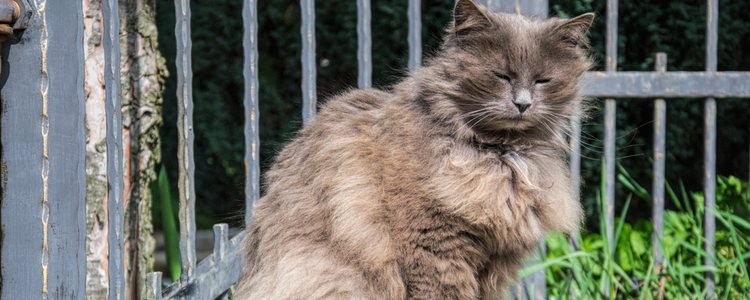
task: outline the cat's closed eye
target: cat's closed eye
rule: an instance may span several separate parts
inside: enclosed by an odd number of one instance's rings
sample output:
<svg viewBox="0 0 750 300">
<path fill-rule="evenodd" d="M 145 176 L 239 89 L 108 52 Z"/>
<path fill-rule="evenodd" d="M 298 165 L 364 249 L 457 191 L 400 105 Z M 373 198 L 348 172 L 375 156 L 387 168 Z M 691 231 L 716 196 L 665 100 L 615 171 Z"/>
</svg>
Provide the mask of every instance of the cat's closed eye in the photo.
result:
<svg viewBox="0 0 750 300">
<path fill-rule="evenodd" d="M 511 78 L 507 75 L 499 72 L 493 72 L 496 77 L 505 81 L 510 82 L 511 82 Z"/>
<path fill-rule="evenodd" d="M 543 78 L 541 79 L 536 79 L 534 82 L 535 85 L 542 85 L 550 82 L 552 80 L 548 78 Z"/>
</svg>

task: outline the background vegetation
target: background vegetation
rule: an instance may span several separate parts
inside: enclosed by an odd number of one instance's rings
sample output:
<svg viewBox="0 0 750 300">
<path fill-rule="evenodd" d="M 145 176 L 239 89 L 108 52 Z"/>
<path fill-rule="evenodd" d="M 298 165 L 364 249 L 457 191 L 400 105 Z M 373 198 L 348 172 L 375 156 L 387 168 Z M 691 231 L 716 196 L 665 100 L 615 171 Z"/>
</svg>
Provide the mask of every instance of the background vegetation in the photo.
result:
<svg viewBox="0 0 750 300">
<path fill-rule="evenodd" d="M 626 189 L 624 205 L 615 221 L 614 242 L 611 246 L 605 229 L 585 231 L 574 247 L 566 235 L 552 234 L 546 240 L 547 251 L 544 258 L 536 264 L 521 271 L 523 277 L 544 267 L 548 299 L 570 299 L 572 295 L 586 295 L 585 299 L 745 299 L 750 292 L 750 277 L 748 273 L 750 258 L 750 224 L 747 220 L 750 216 L 750 193 L 747 182 L 732 176 L 718 178 L 717 190 L 715 259 L 713 267 L 704 263 L 712 257 L 702 248 L 705 243 L 703 217 L 705 212 L 703 193 L 699 192 L 687 193 L 683 184 L 673 185 L 667 184 L 667 199 L 675 208 L 664 211 L 664 238 L 657 242 L 663 250 L 663 262 L 659 263 L 654 258 L 651 238 L 653 227 L 649 219 L 629 220 L 628 215 L 634 212 L 630 207 L 633 201 L 651 202 L 651 194 L 634 179 L 621 165 L 618 180 Z M 715 284 L 714 297 L 708 297 L 705 282 L 706 271 L 713 271 Z M 604 220 L 604 210 L 601 204 L 602 187 L 597 194 L 598 220 Z"/>
</svg>

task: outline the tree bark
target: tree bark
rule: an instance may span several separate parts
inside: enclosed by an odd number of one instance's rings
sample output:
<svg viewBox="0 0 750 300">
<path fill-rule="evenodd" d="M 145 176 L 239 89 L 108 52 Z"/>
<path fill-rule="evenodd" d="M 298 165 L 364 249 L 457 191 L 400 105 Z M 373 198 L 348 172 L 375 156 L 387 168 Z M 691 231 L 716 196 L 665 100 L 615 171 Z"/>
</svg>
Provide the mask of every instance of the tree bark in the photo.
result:
<svg viewBox="0 0 750 300">
<path fill-rule="evenodd" d="M 144 284 L 145 274 L 152 270 L 154 244 L 152 233 L 150 184 L 156 177 L 156 166 L 160 160 L 159 128 L 162 122 L 161 110 L 163 85 L 167 74 L 164 60 L 158 51 L 154 0 L 120 0 L 121 92 L 123 129 L 124 189 L 123 202 L 125 206 L 125 273 L 127 298 L 136 299 L 145 291 Z M 87 159 L 86 163 L 87 183 L 87 299 L 103 299 L 107 294 L 108 239 L 107 224 L 106 132 L 104 69 L 104 55 L 102 41 L 102 0 L 83 0 L 84 17 L 84 34 L 86 111 Z"/>
</svg>

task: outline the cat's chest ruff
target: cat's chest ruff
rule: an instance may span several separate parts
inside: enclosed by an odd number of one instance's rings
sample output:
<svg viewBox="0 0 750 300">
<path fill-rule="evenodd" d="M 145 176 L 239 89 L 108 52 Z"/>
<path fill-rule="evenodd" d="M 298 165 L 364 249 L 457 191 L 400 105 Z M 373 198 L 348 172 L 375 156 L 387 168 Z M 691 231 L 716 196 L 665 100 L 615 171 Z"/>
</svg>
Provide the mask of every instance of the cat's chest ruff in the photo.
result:
<svg viewBox="0 0 750 300">
<path fill-rule="evenodd" d="M 536 218 L 530 214 L 538 207 L 538 203 L 548 197 L 549 188 L 552 184 L 546 175 L 549 164 L 545 167 L 544 158 L 524 151 L 501 147 L 481 148 L 467 144 L 455 146 L 446 151 L 433 178 L 433 190 L 444 206 L 474 223 L 503 223 L 502 228 L 526 218 Z"/>
<path fill-rule="evenodd" d="M 538 163 L 525 153 L 507 147 L 493 146 L 458 145 L 448 150 L 438 168 L 437 179 L 452 187 L 459 195 L 465 193 L 472 194 L 473 198 L 484 198 L 498 196 L 500 192 L 516 194 L 538 184 L 531 179 L 539 176 L 531 176 L 538 173 Z"/>
</svg>

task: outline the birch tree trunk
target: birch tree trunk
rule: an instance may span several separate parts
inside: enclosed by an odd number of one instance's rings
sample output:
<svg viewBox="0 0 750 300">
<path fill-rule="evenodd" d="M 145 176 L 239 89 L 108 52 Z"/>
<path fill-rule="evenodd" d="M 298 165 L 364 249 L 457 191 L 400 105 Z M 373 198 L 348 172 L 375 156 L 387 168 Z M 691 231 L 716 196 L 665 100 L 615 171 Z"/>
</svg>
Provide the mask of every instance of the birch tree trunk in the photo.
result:
<svg viewBox="0 0 750 300">
<path fill-rule="evenodd" d="M 120 0 L 121 91 L 123 125 L 124 189 L 123 201 L 125 206 L 125 267 L 128 299 L 137 299 L 143 292 L 145 274 L 152 269 L 154 244 L 152 236 L 150 183 L 156 178 L 156 165 L 160 159 L 159 127 L 162 121 L 161 112 L 162 94 L 166 70 L 163 57 L 158 53 L 154 0 Z M 83 0 L 84 18 L 84 32 L 86 115 L 87 229 L 87 299 L 103 299 L 107 296 L 108 236 L 107 228 L 106 133 L 104 69 L 104 55 L 102 41 L 102 0 Z"/>
</svg>

